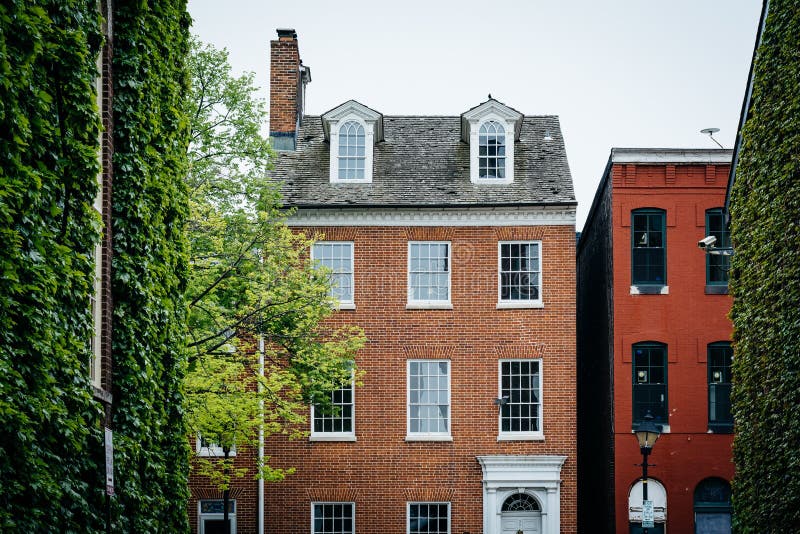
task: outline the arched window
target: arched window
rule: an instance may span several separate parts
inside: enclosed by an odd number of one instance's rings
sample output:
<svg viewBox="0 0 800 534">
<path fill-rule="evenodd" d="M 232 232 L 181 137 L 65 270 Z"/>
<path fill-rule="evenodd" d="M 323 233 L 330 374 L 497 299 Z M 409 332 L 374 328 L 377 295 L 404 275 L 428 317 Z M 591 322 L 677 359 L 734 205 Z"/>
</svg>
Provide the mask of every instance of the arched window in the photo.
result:
<svg viewBox="0 0 800 534">
<path fill-rule="evenodd" d="M 504 502 L 501 509 L 502 512 L 516 512 L 539 511 L 540 509 L 538 502 L 530 495 L 522 493 L 517 493 L 508 497 Z"/>
<path fill-rule="evenodd" d="M 732 511 L 731 500 L 731 489 L 728 482 L 719 478 L 707 478 L 700 482 L 695 489 L 694 496 L 695 528 L 695 534 L 722 534 L 731 532 L 731 515 Z"/>
<path fill-rule="evenodd" d="M 363 180 L 365 177 L 365 131 L 363 126 L 359 122 L 353 121 L 346 121 L 339 129 L 338 141 L 339 145 L 338 166 L 338 179 L 343 180 Z"/>
<path fill-rule="evenodd" d="M 483 179 L 488 178 L 504 179 L 506 176 L 505 164 L 506 160 L 506 137 L 504 127 L 499 123 L 495 121 L 488 121 L 481 126 L 479 132 L 479 177 Z"/>
</svg>

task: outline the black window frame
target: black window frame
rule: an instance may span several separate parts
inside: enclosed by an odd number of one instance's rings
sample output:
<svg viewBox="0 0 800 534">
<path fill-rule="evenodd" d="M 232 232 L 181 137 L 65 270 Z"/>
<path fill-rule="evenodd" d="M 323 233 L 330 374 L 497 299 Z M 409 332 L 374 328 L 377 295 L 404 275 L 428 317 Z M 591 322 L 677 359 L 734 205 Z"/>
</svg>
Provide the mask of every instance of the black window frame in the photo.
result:
<svg viewBox="0 0 800 534">
<path fill-rule="evenodd" d="M 732 367 L 733 349 L 730 342 L 714 342 L 707 345 L 708 395 L 708 428 L 716 433 L 732 433 L 734 424 L 731 408 Z M 719 398 L 714 398 L 715 414 L 717 411 L 716 407 L 721 405 L 723 410 L 727 411 L 728 416 L 723 418 L 715 417 L 712 422 L 712 393 L 728 396 L 721 404 Z M 714 377 L 715 372 L 721 373 L 721 377 Z"/>
<path fill-rule="evenodd" d="M 639 208 L 631 211 L 631 284 L 637 286 L 667 286 L 667 243 L 666 220 L 666 210 L 655 208 Z M 643 252 L 660 250 L 661 263 L 661 281 L 657 276 L 653 276 L 655 268 L 649 267 L 651 272 L 645 276 L 637 275 L 637 271 L 649 266 L 638 265 L 649 256 Z M 660 228 L 650 228 L 654 216 L 659 216 Z M 636 230 L 642 226 L 638 223 L 637 218 L 645 217 L 645 231 Z M 660 246 L 651 246 L 655 239 L 656 233 L 661 235 Z M 648 255 L 655 257 L 656 253 Z"/>
<path fill-rule="evenodd" d="M 664 425 L 668 425 L 668 346 L 663 343 L 651 341 L 634 343 L 631 348 L 632 352 L 632 422 L 634 430 L 643 421 L 645 414 L 649 411 L 654 418 L 653 423 Z M 654 369 L 660 369 L 663 380 L 651 383 Z M 653 396 L 659 394 L 663 395 L 660 408 L 656 409 L 654 401 L 650 400 Z M 652 364 L 652 358 L 659 350 L 661 354 L 661 365 Z M 640 359 L 637 350 L 647 351 L 647 365 L 638 363 L 644 361 L 644 356 Z M 646 375 L 643 379 L 638 376 L 639 371 L 645 371 Z M 649 397 L 645 400 L 641 397 Z"/>
<path fill-rule="evenodd" d="M 713 235 L 717 240 L 714 246 L 717 248 L 731 248 L 730 231 L 729 227 L 725 221 L 725 213 L 723 208 L 719 207 L 706 210 L 705 215 L 705 235 L 709 236 Z M 728 286 L 730 265 L 730 256 L 718 254 L 710 254 L 706 253 L 706 285 L 711 286 Z M 712 277 L 717 279 L 712 280 Z"/>
</svg>

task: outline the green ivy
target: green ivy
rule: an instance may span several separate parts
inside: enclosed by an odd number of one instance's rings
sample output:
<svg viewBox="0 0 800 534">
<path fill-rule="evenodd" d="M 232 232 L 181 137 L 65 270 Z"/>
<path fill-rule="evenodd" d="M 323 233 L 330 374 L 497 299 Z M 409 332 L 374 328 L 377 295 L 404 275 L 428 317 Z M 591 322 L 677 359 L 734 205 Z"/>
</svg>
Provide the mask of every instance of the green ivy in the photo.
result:
<svg viewBox="0 0 800 534">
<path fill-rule="evenodd" d="M 0 532 L 104 532 L 103 407 L 93 396 L 88 376 L 89 345 L 92 329 L 89 305 L 93 276 L 92 251 L 100 236 L 100 221 L 92 206 L 97 189 L 99 120 L 94 97 L 95 61 L 102 38 L 96 0 L 8 0 L 0 4 Z M 181 383 L 184 371 L 183 339 L 186 256 L 183 229 L 186 201 L 181 179 L 185 164 L 187 128 L 181 111 L 189 21 L 183 0 L 115 2 L 114 40 L 115 102 L 113 213 L 113 300 L 113 376 L 116 496 L 112 500 L 113 531 L 178 532 L 189 530 L 186 515 L 188 454 L 183 424 Z"/>
<path fill-rule="evenodd" d="M 185 0 L 141 0 L 116 3 L 114 30 L 114 178 L 112 198 L 112 292 L 114 303 L 113 332 L 113 378 L 116 485 L 114 532 L 179 532 L 188 530 L 187 509 L 188 444 L 183 419 L 182 383 L 185 371 L 185 310 L 183 298 L 188 264 L 184 228 L 189 203 L 183 183 L 188 142 L 188 124 L 183 111 L 183 98 L 188 89 L 187 63 L 189 18 L 185 9 Z"/>
<path fill-rule="evenodd" d="M 730 285 L 734 300 L 731 316 L 733 321 L 735 350 L 733 399 L 736 428 L 734 455 L 736 474 L 733 485 L 735 518 L 739 533 L 797 532 L 800 525 L 800 420 L 800 153 L 800 11 L 796 0 L 772 0 L 754 64 L 754 79 L 750 113 L 742 132 L 742 146 L 731 198 L 732 238 L 735 246 Z"/>
</svg>

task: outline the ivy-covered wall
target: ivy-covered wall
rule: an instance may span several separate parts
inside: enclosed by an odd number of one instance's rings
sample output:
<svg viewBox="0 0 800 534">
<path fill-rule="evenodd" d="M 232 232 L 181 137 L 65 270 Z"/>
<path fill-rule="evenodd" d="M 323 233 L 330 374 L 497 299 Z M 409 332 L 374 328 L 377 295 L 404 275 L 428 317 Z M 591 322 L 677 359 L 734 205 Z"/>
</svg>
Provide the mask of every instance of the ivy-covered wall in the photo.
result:
<svg viewBox="0 0 800 534">
<path fill-rule="evenodd" d="M 99 118 L 95 102 L 96 57 L 102 43 L 101 20 L 97 0 L 11 0 L 0 4 L 0 532 L 105 532 L 103 432 L 104 406 L 94 398 L 88 371 L 92 325 L 89 303 L 94 275 L 92 253 L 102 231 L 99 217 L 92 206 L 97 187 Z M 182 227 L 187 204 L 181 178 L 185 165 L 187 127 L 181 111 L 189 21 L 184 0 L 139 0 L 114 3 L 113 44 L 114 144 L 112 214 L 113 260 L 112 385 L 111 426 L 114 431 L 116 496 L 111 499 L 112 532 L 187 532 L 186 514 L 188 454 L 181 412 L 182 401 L 184 309 L 182 295 L 187 261 Z"/>
<path fill-rule="evenodd" d="M 182 382 L 185 370 L 185 312 L 183 300 L 187 266 L 187 255 L 183 224 L 189 207 L 183 183 L 188 141 L 188 124 L 183 113 L 183 100 L 189 84 L 186 68 L 189 20 L 184 0 L 140 0 L 114 3 L 113 52 L 114 174 L 112 200 L 112 293 L 114 309 L 112 343 L 116 487 L 114 532 L 179 532 L 189 530 L 186 515 L 188 464 L 188 443 L 183 422 Z"/>
<path fill-rule="evenodd" d="M 732 312 L 735 347 L 733 397 L 736 432 L 734 443 L 736 474 L 733 483 L 735 519 L 741 533 L 797 532 L 800 527 L 800 347 L 800 150 L 800 9 L 796 0 L 771 0 L 761 40 L 753 66 L 753 88 L 750 112 L 742 131 L 742 144 L 730 203 L 732 239 L 735 249 L 729 286 L 734 297 Z"/>
</svg>

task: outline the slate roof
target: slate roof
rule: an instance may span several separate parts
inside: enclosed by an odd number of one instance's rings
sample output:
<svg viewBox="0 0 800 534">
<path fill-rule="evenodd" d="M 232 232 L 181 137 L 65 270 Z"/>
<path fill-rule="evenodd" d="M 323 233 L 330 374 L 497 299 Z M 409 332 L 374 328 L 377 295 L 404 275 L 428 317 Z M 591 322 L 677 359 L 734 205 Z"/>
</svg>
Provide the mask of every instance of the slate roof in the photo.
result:
<svg viewBox="0 0 800 534">
<path fill-rule="evenodd" d="M 324 140 L 321 117 L 305 116 L 298 134 L 296 151 L 280 153 L 271 176 L 281 182 L 285 205 L 291 207 L 438 207 L 475 205 L 484 206 L 540 205 L 549 204 L 575 204 L 575 197 L 558 116 L 532 116 L 524 118 L 519 141 L 515 143 L 515 159 L 514 182 L 510 184 L 473 184 L 470 180 L 469 145 L 460 140 L 461 119 L 457 116 L 384 116 L 384 140 L 374 145 L 374 165 L 372 184 L 329 183 L 329 144 Z M 547 131 L 553 140 L 543 140 Z"/>
</svg>

